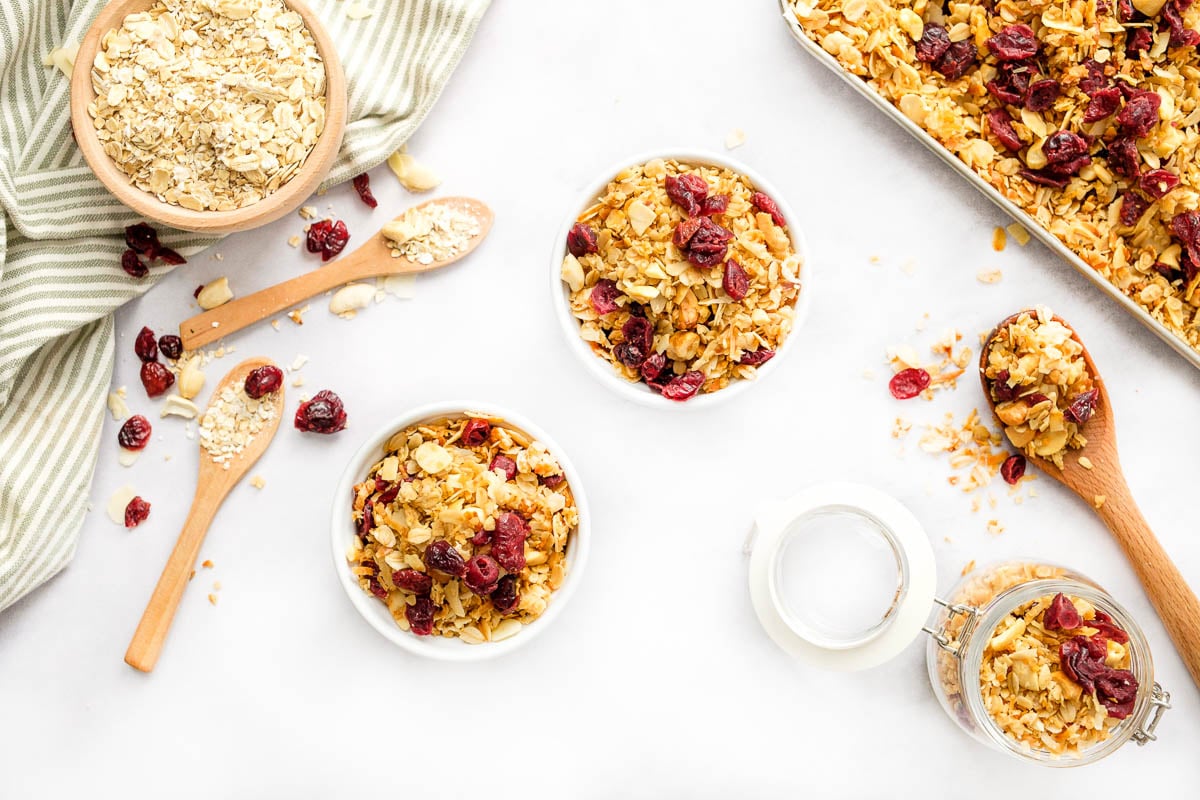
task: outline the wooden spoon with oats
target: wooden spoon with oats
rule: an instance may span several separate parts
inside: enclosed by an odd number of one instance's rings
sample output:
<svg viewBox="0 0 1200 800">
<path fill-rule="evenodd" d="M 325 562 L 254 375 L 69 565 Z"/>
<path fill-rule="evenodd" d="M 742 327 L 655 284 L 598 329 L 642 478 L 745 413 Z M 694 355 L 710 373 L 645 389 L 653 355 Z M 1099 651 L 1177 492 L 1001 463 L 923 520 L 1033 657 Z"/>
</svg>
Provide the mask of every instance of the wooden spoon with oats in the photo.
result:
<svg viewBox="0 0 1200 800">
<path fill-rule="evenodd" d="M 490 232 L 494 218 L 492 210 L 482 201 L 466 197 L 435 198 L 413 207 L 387 224 L 351 253 L 305 274 L 227 303 L 186 320 L 180 324 L 180 333 L 185 349 L 193 350 L 264 319 L 281 313 L 307 299 L 349 283 L 375 277 L 412 274 L 434 270 L 453 264 L 473 252 Z M 444 206 L 452 212 L 472 218 L 475 224 L 470 235 L 454 253 L 425 263 L 405 256 L 395 257 L 394 237 L 416 233 L 410 228 L 405 232 L 405 219 L 433 206 Z M 409 241 L 416 243 L 426 239 L 436 245 L 437 230 L 420 236 L 412 236 Z"/>
<path fill-rule="evenodd" d="M 1113 412 L 1105 384 L 1090 354 L 1073 328 L 1056 315 L 1054 319 L 1072 332 L 1073 339 L 1081 345 L 1083 358 L 1098 394 L 1094 412 L 1079 428 L 1088 441 L 1082 448 L 1064 450 L 1062 469 L 1046 458 L 1024 453 L 1029 461 L 1082 498 L 1101 518 L 1125 553 L 1196 684 L 1200 687 L 1200 602 L 1150 528 L 1133 498 L 1119 463 Z M 995 415 L 997 405 L 985 373 L 991 350 L 1023 313 L 1036 314 L 1034 309 L 1017 313 L 1000 322 L 989 336 L 981 354 L 980 373 L 985 397 Z M 1003 429 L 1006 423 L 996 416 Z"/>
<path fill-rule="evenodd" d="M 261 367 L 276 367 L 269 359 L 258 358 L 245 361 L 233 368 L 214 389 L 200 429 L 200 461 L 198 482 L 191 510 L 125 654 L 125 662 L 142 672 L 150 672 L 156 664 L 185 588 L 194 572 L 197 558 L 208 528 L 226 496 L 265 451 L 276 433 L 284 410 L 284 391 L 281 371 L 278 387 L 258 400 L 248 397 L 243 388 L 250 373 Z"/>
</svg>

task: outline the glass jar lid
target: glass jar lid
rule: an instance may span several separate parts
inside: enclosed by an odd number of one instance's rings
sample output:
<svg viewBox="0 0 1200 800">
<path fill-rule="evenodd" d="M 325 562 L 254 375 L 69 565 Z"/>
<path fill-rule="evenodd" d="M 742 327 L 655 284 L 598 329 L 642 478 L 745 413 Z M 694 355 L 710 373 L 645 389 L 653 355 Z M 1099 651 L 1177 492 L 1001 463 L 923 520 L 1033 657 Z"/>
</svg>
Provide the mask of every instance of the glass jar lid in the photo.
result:
<svg viewBox="0 0 1200 800">
<path fill-rule="evenodd" d="M 851 483 L 828 483 L 810 487 L 785 501 L 762 510 L 756 517 L 750 550 L 749 578 L 752 602 L 761 624 L 774 641 L 789 654 L 817 667 L 840 670 L 867 669 L 894 658 L 919 635 L 934 601 L 936 580 L 935 557 L 923 528 L 913 514 L 894 498 L 872 487 Z"/>
</svg>

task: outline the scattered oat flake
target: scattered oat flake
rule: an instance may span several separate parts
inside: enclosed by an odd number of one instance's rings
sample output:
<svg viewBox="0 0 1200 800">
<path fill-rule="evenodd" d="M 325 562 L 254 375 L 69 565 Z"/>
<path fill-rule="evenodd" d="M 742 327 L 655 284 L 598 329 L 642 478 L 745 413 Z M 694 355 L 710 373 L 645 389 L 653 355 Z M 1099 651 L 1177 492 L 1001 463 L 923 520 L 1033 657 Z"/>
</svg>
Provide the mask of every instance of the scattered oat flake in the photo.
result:
<svg viewBox="0 0 1200 800">
<path fill-rule="evenodd" d="M 868 258 L 870 264 L 876 265 L 882 263 L 882 258 L 877 255 L 873 255 Z"/>
<path fill-rule="evenodd" d="M 1004 526 L 996 519 L 989 519 L 987 522 L 987 529 L 990 534 L 995 535 L 1001 535 L 1005 530 Z"/>
<path fill-rule="evenodd" d="M 359 20 L 367 18 L 373 14 L 373 10 L 362 4 L 363 3 L 353 2 L 346 7 L 346 16 L 352 20 Z"/>
<path fill-rule="evenodd" d="M 997 252 L 1001 252 L 1005 249 L 1007 242 L 1007 237 L 1005 229 L 998 226 L 994 228 L 992 245 L 994 250 Z"/>
<path fill-rule="evenodd" d="M 291 385 L 296 388 L 302 387 L 305 382 L 303 375 L 296 375 L 293 380 Z"/>
<path fill-rule="evenodd" d="M 212 587 L 214 591 L 219 591 L 222 589 L 222 585 L 220 581 L 215 581 Z"/>
<path fill-rule="evenodd" d="M 1093 465 L 1089 458 L 1085 456 L 1079 456 L 1078 461 L 1079 465 L 1085 469 L 1089 470 L 1093 469 Z"/>
<path fill-rule="evenodd" d="M 976 277 L 979 282 L 985 284 L 994 284 L 1000 282 L 1002 278 L 1002 271 L 998 268 L 982 268 L 977 273 Z"/>
<path fill-rule="evenodd" d="M 962 569 L 960 573 L 961 576 L 965 576 L 974 570 L 977 562 L 973 559 L 966 563 Z"/>
<path fill-rule="evenodd" d="M 303 205 L 297 212 L 302 219 L 309 220 L 315 219 L 318 215 L 318 210 L 316 207 L 309 205 Z"/>
<path fill-rule="evenodd" d="M 1105 495 L 1096 495 L 1094 499 L 1094 505 L 1096 509 L 1100 509 L 1103 506 L 1107 499 Z"/>
<path fill-rule="evenodd" d="M 290 310 L 287 315 L 296 325 L 304 325 L 302 315 L 309 310 L 310 306 L 307 305 L 302 308 Z"/>
<path fill-rule="evenodd" d="M 288 245 L 294 248 L 298 248 L 302 240 L 302 237 L 298 235 L 292 235 L 288 240 Z"/>
<path fill-rule="evenodd" d="M 274 330 L 279 331 L 280 329 L 280 323 L 279 319 L 272 319 L 270 325 Z"/>
<path fill-rule="evenodd" d="M 254 475 L 250 480 L 250 484 L 255 488 L 260 490 L 264 488 L 266 484 L 265 479 L 258 475 Z"/>
<path fill-rule="evenodd" d="M 911 422 L 901 417 L 896 417 L 892 429 L 892 437 L 898 439 L 904 437 L 911 430 L 912 426 Z"/>
<path fill-rule="evenodd" d="M 380 279 L 379 283 L 385 292 L 401 299 L 413 299 L 416 295 L 416 286 L 417 276 L 413 274 L 404 274 L 402 275 L 390 275 Z"/>
<path fill-rule="evenodd" d="M 200 565 L 204 568 L 212 568 L 213 566 L 213 562 L 207 559 Z"/>
<path fill-rule="evenodd" d="M 1031 237 L 1029 233 L 1023 226 L 1016 222 L 1014 222 L 1005 227 L 1007 232 L 1019 245 L 1023 247 L 1030 241 Z"/>
<path fill-rule="evenodd" d="M 257 400 L 248 396 L 241 385 L 224 387 L 219 396 L 214 397 L 200 422 L 200 443 L 213 461 L 228 470 L 233 460 L 238 457 L 276 416 L 275 393 L 270 393 Z"/>
<path fill-rule="evenodd" d="M 449 259 L 465 251 L 481 230 L 480 221 L 470 213 L 446 203 L 434 202 L 408 209 L 404 214 L 385 224 L 381 229 L 394 258 L 402 257 L 415 264 L 427 265 Z"/>
<path fill-rule="evenodd" d="M 217 596 L 211 593 L 207 595 L 209 603 L 214 606 L 217 605 Z"/>
<path fill-rule="evenodd" d="M 732 150 L 737 148 L 744 144 L 746 140 L 746 134 L 741 128 L 735 128 L 727 134 L 724 141 L 724 145 L 727 150 Z"/>
<path fill-rule="evenodd" d="M 110 392 L 107 399 L 107 405 L 112 417 L 114 421 L 121 422 L 128 418 L 131 413 L 129 408 L 123 396 L 117 392 Z"/>
</svg>

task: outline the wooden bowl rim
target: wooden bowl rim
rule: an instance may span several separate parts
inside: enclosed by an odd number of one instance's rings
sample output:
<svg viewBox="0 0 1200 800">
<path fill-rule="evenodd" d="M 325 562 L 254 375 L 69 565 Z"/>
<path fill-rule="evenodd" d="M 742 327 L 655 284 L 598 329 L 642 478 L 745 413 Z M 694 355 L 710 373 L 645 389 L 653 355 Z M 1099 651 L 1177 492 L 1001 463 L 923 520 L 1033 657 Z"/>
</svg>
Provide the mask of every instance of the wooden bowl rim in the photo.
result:
<svg viewBox="0 0 1200 800">
<path fill-rule="evenodd" d="M 313 38 L 326 70 L 326 113 L 325 128 L 302 166 L 286 184 L 254 204 L 230 211 L 195 211 L 165 202 L 133 185 L 128 176 L 107 156 L 97 136 L 87 107 L 95 97 L 91 80 L 92 67 L 102 36 L 120 25 L 127 15 L 150 8 L 156 0 L 113 0 L 100 11 L 80 45 L 71 76 L 70 91 L 71 121 L 77 143 L 94 174 L 117 199 L 134 211 L 152 220 L 168 226 L 199 233 L 227 233 L 255 228 L 276 220 L 295 210 L 314 192 L 326 175 L 341 145 L 347 118 L 347 91 L 344 73 L 331 37 L 322 22 L 303 0 L 281 0 L 285 5 L 300 14 Z"/>
</svg>

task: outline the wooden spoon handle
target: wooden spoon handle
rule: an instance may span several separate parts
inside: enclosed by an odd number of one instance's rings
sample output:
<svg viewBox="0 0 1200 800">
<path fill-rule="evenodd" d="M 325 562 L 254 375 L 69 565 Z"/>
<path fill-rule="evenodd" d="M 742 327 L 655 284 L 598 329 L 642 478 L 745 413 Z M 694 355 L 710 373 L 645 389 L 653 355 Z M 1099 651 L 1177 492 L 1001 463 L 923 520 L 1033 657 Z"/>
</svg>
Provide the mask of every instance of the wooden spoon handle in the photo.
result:
<svg viewBox="0 0 1200 800">
<path fill-rule="evenodd" d="M 1149 527 L 1126 486 L 1121 485 L 1108 495 L 1097 511 L 1121 546 L 1139 578 L 1147 595 L 1151 601 L 1189 671 L 1195 684 L 1200 688 L 1200 602 Z"/>
<path fill-rule="evenodd" d="M 198 491 L 178 539 L 139 623 L 125 655 L 126 663 L 143 672 L 150 672 L 156 664 L 185 588 L 189 581 L 208 528 L 224 496 L 223 492 L 205 491 Z"/>
</svg>

